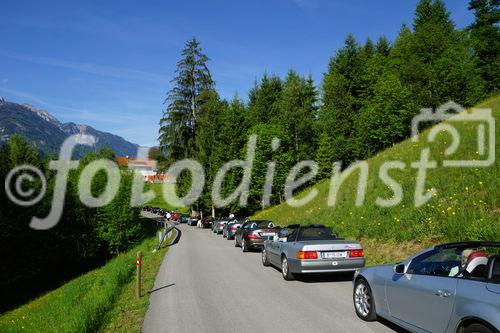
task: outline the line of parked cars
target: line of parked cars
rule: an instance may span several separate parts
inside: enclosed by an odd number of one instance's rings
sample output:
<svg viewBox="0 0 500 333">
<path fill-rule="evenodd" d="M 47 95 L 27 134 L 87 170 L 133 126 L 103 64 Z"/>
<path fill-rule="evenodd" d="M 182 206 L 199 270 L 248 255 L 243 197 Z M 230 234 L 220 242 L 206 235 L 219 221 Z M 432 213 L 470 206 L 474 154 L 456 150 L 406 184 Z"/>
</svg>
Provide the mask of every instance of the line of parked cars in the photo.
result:
<svg viewBox="0 0 500 333">
<path fill-rule="evenodd" d="M 261 250 L 261 261 L 264 266 L 274 266 L 280 269 L 285 280 L 293 280 L 298 274 L 315 274 L 349 272 L 353 272 L 353 306 L 358 317 L 365 321 L 373 321 L 382 318 L 391 321 L 412 332 L 479 333 L 500 333 L 500 242 L 465 242 L 451 243 L 434 246 L 394 265 L 385 265 L 366 267 L 363 248 L 359 242 L 342 239 L 328 227 L 319 224 L 303 225 L 297 224 L 281 227 L 268 220 L 256 220 L 232 218 L 211 219 L 207 226 L 215 233 L 234 241 L 235 247 L 241 247 L 242 251 Z"/>
</svg>

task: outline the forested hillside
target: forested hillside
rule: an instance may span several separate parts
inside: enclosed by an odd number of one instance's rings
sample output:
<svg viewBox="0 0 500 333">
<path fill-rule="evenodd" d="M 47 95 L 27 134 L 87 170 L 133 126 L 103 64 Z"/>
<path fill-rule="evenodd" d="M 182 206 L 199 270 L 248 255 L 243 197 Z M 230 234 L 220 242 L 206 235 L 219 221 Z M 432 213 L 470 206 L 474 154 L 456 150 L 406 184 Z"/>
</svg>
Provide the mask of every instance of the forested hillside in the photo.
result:
<svg viewBox="0 0 500 333">
<path fill-rule="evenodd" d="M 317 191 L 316 197 L 306 205 L 296 208 L 284 203 L 255 214 L 256 219 L 271 219 L 281 225 L 319 223 L 332 227 L 343 237 L 352 237 L 357 239 L 370 238 L 379 240 L 432 242 L 478 240 L 490 241 L 500 239 L 500 196 L 497 191 L 500 186 L 500 165 L 498 161 L 487 167 L 443 167 L 443 160 L 472 160 L 479 159 L 477 148 L 477 124 L 447 121 L 457 129 L 460 135 L 460 148 L 452 156 L 445 156 L 444 152 L 450 146 L 450 135 L 445 132 L 438 135 L 436 141 L 431 144 L 427 140 L 430 130 L 420 133 L 418 142 L 407 140 L 379 153 L 367 161 L 368 171 L 367 180 L 361 182 L 367 184 L 363 204 L 359 206 L 356 205 L 360 174 L 359 170 L 351 174 L 340 186 L 335 205 L 329 207 L 328 202 L 332 189 L 330 180 L 326 180 L 304 191 L 299 197 L 304 196 L 312 191 Z M 428 170 L 425 182 L 425 193 L 434 187 L 435 192 L 427 203 L 420 207 L 416 207 L 415 200 L 417 169 L 411 166 L 413 162 L 420 160 L 421 153 L 426 147 L 430 147 L 430 160 L 436 162 L 437 168 Z M 384 207 L 376 200 L 389 200 L 396 195 L 387 184 L 380 178 L 379 173 L 383 164 L 392 161 L 403 162 L 404 168 L 389 170 L 390 177 L 398 183 L 402 191 L 402 200 L 389 207 Z M 496 122 L 500 121 L 500 95 L 477 106 L 483 108 L 491 108 Z M 498 126 L 493 134 L 496 138 L 496 152 L 500 147 L 500 130 Z"/>
<path fill-rule="evenodd" d="M 39 168 L 48 181 L 46 194 L 40 202 L 28 208 L 16 205 L 8 198 L 4 185 L 0 194 L 0 247 L 5 255 L 0 270 L 0 292 L 2 296 L 1 311 L 30 299 L 44 291 L 58 286 L 63 282 L 103 263 L 119 253 L 123 252 L 155 231 L 150 221 L 143 222 L 139 217 L 140 208 L 130 206 L 132 175 L 128 170 L 122 170 L 119 190 L 113 200 L 105 206 L 96 208 L 86 206 L 80 199 L 78 189 L 79 179 L 82 179 L 82 170 L 93 161 L 102 158 L 114 159 L 114 153 L 109 149 L 102 149 L 97 152 L 85 155 L 80 162 L 78 170 L 70 172 L 62 215 L 57 225 L 47 231 L 33 230 L 29 225 L 32 217 L 46 217 L 51 209 L 54 193 L 56 173 L 48 168 L 49 160 L 40 158 L 38 151 L 20 135 L 13 135 L 0 149 L 0 179 L 3 185 L 7 175 L 14 167 L 25 164 Z M 106 189 L 107 175 L 101 170 L 91 179 L 93 195 L 99 195 Z M 36 179 L 30 186 L 34 186 L 33 198 L 39 193 L 41 186 L 40 179 Z M 11 192 L 16 185 L 10 182 Z"/>
<path fill-rule="evenodd" d="M 248 137 L 254 133 L 258 136 L 248 204 L 241 207 L 237 201 L 216 211 L 217 216 L 235 211 L 240 216 L 249 215 L 258 210 L 283 201 L 284 184 L 289 171 L 300 160 L 314 160 L 318 166 L 317 175 L 306 186 L 331 176 L 334 161 L 342 161 L 344 167 L 357 160 L 363 160 L 409 137 L 411 120 L 423 108 L 435 108 L 448 101 L 453 101 L 465 107 L 470 107 L 499 91 L 500 45 L 499 6 L 497 1 L 471 0 L 468 8 L 476 15 L 474 22 L 464 29 L 457 29 L 442 1 L 436 0 L 421 0 L 416 7 L 412 26 L 402 25 L 398 36 L 392 41 L 380 35 L 364 41 L 357 41 L 353 35 L 348 35 L 343 46 L 330 58 L 320 85 L 315 85 L 312 77 L 303 75 L 291 69 L 284 78 L 268 73 L 257 80 L 246 101 L 236 96 L 230 101 L 220 98 L 209 68 L 209 58 L 203 52 L 199 41 L 194 38 L 187 42 L 178 65 L 173 87 L 168 93 L 164 115 L 160 122 L 160 146 L 165 156 L 163 167 L 167 169 L 172 162 L 185 158 L 194 158 L 202 164 L 206 173 L 206 185 L 201 199 L 192 206 L 208 212 L 214 208 L 211 193 L 211 185 L 218 170 L 226 161 L 245 158 Z M 240 168 L 233 168 L 221 187 L 226 196 L 239 186 L 242 173 Z M 269 200 L 263 201 L 263 189 L 268 162 L 275 162 L 273 192 Z M 190 178 L 188 173 L 181 175 L 180 184 L 181 192 L 189 186 Z M 276 137 L 280 146 L 275 150 L 271 144 Z"/>
</svg>

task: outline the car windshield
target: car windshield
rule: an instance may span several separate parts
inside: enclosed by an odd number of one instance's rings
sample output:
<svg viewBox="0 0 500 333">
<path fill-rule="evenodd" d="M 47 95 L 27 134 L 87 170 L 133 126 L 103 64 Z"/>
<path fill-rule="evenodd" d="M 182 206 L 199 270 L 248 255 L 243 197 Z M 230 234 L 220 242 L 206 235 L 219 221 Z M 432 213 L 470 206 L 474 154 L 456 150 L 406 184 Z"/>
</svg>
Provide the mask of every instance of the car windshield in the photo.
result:
<svg viewBox="0 0 500 333">
<path fill-rule="evenodd" d="M 299 231 L 297 240 L 301 241 L 316 240 L 332 240 L 337 239 L 337 237 L 332 230 L 329 229 L 324 227 L 305 227 L 307 228 L 301 228 Z"/>
<path fill-rule="evenodd" d="M 407 271 L 410 274 L 457 277 L 472 279 L 481 279 L 487 276 L 489 257 L 498 256 L 500 248 L 496 247 L 480 247 L 478 248 L 453 248 L 437 249 L 426 252 L 412 260 Z"/>
<path fill-rule="evenodd" d="M 259 229 L 266 228 L 273 228 L 274 226 L 274 224 L 270 221 L 251 221 L 250 224 L 250 228 L 255 228 Z"/>
</svg>

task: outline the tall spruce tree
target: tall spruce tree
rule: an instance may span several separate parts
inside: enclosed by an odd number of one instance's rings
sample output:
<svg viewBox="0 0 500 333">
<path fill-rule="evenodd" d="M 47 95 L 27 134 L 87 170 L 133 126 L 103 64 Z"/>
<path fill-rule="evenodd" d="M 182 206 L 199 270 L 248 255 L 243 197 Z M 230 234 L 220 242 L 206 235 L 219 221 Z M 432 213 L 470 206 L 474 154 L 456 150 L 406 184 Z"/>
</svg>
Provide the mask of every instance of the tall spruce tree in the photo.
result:
<svg viewBox="0 0 500 333">
<path fill-rule="evenodd" d="M 313 83 L 312 78 L 306 79 L 300 76 L 295 71 L 290 70 L 284 82 L 282 94 L 279 103 L 279 122 L 284 128 L 290 138 L 292 153 L 296 162 L 303 160 L 309 159 L 313 157 L 316 136 L 315 129 L 315 122 L 317 115 L 317 94 Z"/>
<path fill-rule="evenodd" d="M 486 88 L 489 93 L 496 94 L 500 89 L 500 0 L 472 0 L 469 4 L 469 9 L 473 11 L 475 15 L 475 21 L 467 28 L 470 31 L 471 43 L 475 53 L 478 58 L 480 72 L 486 83 Z"/>
<path fill-rule="evenodd" d="M 338 156 L 332 156 L 333 160 L 343 161 L 347 163 L 353 161 L 356 143 L 353 122 L 355 115 L 359 110 L 361 106 L 362 83 L 361 79 L 365 58 L 361 48 L 351 34 L 346 39 L 345 44 L 330 61 L 328 70 L 323 79 L 323 89 L 322 100 L 323 104 L 319 114 L 321 130 L 336 140 L 342 146 L 337 150 Z"/>
<path fill-rule="evenodd" d="M 255 84 L 249 94 L 249 103 L 245 127 L 248 129 L 257 124 L 264 123 L 278 123 L 278 118 L 279 108 L 278 103 L 281 96 L 282 89 L 283 84 L 281 80 L 278 76 L 270 76 L 265 73 L 260 82 Z"/>
<path fill-rule="evenodd" d="M 197 122 L 200 115 L 200 110 L 208 95 L 207 94 L 215 85 L 207 65 L 208 58 L 203 52 L 197 39 L 194 37 L 187 41 L 182 52 L 182 57 L 177 64 L 176 76 L 172 81 L 174 85 L 172 89 L 168 92 L 165 102 L 167 106 L 160 121 L 159 140 L 161 149 L 166 153 L 169 162 L 186 157 L 192 157 L 195 153 L 195 136 L 197 128 Z"/>
<path fill-rule="evenodd" d="M 409 87 L 412 94 L 416 99 L 418 107 L 436 107 L 447 101 L 451 100 L 467 106 L 473 104 L 483 97 L 484 89 L 484 83 L 477 71 L 473 53 L 468 49 L 465 36 L 456 30 L 443 2 L 439 0 L 421 0 L 417 5 L 412 32 L 404 26 L 397 39 L 391 52 L 391 59 L 390 64 L 394 72 L 398 73 L 404 86 Z"/>
<path fill-rule="evenodd" d="M 227 148 L 224 136 L 226 133 L 220 130 L 224 124 L 224 119 L 225 115 L 228 111 L 228 106 L 226 101 L 220 98 L 215 90 L 210 90 L 207 94 L 205 101 L 201 108 L 201 114 L 198 121 L 199 128 L 196 134 L 197 160 L 203 165 L 206 175 L 207 185 L 202 194 L 201 201 L 201 205 L 200 209 L 212 208 L 211 192 L 213 181 L 218 170 L 226 160 L 226 154 Z"/>
</svg>

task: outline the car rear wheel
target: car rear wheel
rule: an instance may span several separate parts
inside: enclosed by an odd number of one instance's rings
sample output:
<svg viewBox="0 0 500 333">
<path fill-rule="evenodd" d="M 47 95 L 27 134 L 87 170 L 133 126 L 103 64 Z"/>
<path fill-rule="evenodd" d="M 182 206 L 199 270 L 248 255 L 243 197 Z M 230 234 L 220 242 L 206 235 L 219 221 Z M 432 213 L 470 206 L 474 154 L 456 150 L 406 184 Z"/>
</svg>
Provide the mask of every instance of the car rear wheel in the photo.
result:
<svg viewBox="0 0 500 333">
<path fill-rule="evenodd" d="M 463 333 L 494 333 L 492 330 L 485 326 L 481 324 L 477 323 L 474 323 L 464 328 Z"/>
<path fill-rule="evenodd" d="M 373 321 L 377 319 L 373 297 L 371 289 L 367 281 L 363 279 L 358 279 L 355 284 L 353 294 L 353 300 L 355 308 L 356 313 L 359 318 L 365 321 Z"/>
<path fill-rule="evenodd" d="M 288 281 L 294 280 L 294 276 L 293 273 L 290 272 L 287 258 L 285 257 L 287 256 L 283 256 L 282 261 L 282 274 L 284 279 Z"/>
<path fill-rule="evenodd" d="M 267 252 L 265 248 L 263 248 L 262 251 L 262 262 L 263 266 L 269 266 L 270 264 L 268 259 Z"/>
</svg>

